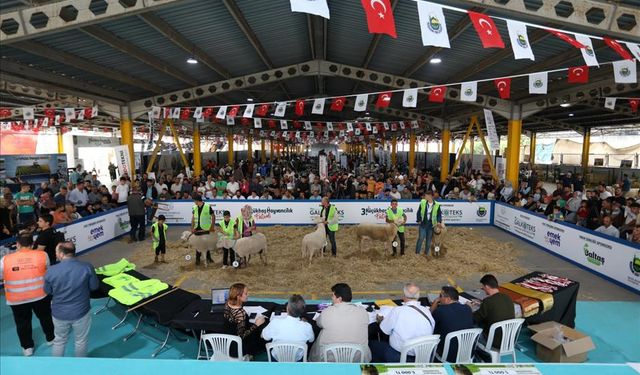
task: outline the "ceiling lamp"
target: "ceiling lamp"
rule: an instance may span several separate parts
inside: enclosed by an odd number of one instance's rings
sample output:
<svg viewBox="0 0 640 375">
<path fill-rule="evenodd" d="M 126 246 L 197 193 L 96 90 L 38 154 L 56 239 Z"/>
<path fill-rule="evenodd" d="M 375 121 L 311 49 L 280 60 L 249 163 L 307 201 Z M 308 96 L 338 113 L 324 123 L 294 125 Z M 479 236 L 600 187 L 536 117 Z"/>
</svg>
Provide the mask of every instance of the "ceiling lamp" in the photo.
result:
<svg viewBox="0 0 640 375">
<path fill-rule="evenodd" d="M 198 64 L 198 60 L 196 59 L 192 56 L 188 57 L 190 58 L 187 58 L 186 62 L 189 64 Z"/>
</svg>

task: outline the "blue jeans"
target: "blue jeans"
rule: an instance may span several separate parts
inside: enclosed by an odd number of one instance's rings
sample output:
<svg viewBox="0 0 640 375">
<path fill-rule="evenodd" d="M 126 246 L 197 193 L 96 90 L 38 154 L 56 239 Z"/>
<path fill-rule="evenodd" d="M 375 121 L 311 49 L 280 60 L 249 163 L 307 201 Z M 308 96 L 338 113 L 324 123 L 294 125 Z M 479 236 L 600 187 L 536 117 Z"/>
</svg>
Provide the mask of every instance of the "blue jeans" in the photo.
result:
<svg viewBox="0 0 640 375">
<path fill-rule="evenodd" d="M 430 225 L 426 226 L 420 225 L 419 228 L 419 236 L 416 245 L 416 254 L 421 254 L 422 244 L 426 239 L 426 247 L 425 254 L 429 256 L 431 242 L 433 233 L 433 229 Z"/>
<path fill-rule="evenodd" d="M 373 341 L 369 341 L 369 346 L 372 354 L 372 358 L 371 363 L 400 363 L 400 352 L 391 347 L 388 342 L 377 341 L 371 340 Z M 407 362 L 415 362 L 415 357 L 407 355 Z"/>
</svg>

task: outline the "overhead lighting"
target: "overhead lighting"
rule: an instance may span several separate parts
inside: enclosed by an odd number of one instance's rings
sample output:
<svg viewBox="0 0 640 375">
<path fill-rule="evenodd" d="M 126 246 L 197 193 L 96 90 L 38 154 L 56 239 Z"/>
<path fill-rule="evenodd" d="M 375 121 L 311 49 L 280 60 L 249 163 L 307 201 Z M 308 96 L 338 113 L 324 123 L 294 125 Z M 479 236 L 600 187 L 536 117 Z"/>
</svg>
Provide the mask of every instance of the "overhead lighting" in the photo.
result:
<svg viewBox="0 0 640 375">
<path fill-rule="evenodd" d="M 198 59 L 197 61 L 194 57 L 190 57 L 185 61 L 189 64 L 198 64 Z"/>
<path fill-rule="evenodd" d="M 366 112 L 365 115 L 367 115 L 367 116 L 371 114 L 368 112 Z"/>
<path fill-rule="evenodd" d="M 570 112 L 569 117 L 574 117 L 574 115 L 575 114 L 571 113 Z"/>
<path fill-rule="evenodd" d="M 428 61 L 432 64 L 439 64 L 443 61 L 439 58 L 433 58 Z"/>
<path fill-rule="evenodd" d="M 248 102 L 252 102 L 255 100 L 252 98 L 248 98 L 247 100 Z"/>
<path fill-rule="evenodd" d="M 569 103 L 564 103 L 560 104 L 560 106 L 566 108 L 566 107 L 570 107 L 572 105 Z"/>
</svg>

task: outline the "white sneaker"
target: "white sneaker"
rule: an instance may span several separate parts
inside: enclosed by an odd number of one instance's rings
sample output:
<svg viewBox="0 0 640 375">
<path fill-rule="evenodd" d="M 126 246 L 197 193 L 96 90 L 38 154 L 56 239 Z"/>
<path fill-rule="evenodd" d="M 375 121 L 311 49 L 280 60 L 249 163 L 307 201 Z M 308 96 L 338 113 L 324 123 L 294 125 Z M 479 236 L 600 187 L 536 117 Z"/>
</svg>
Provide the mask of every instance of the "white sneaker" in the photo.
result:
<svg viewBox="0 0 640 375">
<path fill-rule="evenodd" d="M 23 349 L 23 355 L 29 357 L 27 356 L 32 356 L 34 352 L 34 348 L 26 348 L 28 349 Z"/>
<path fill-rule="evenodd" d="M 52 339 L 51 341 L 47 341 L 47 346 L 53 346 L 54 342 Z"/>
<path fill-rule="evenodd" d="M 226 265 L 224 265 L 220 268 L 222 269 L 226 269 L 229 267 Z"/>
</svg>

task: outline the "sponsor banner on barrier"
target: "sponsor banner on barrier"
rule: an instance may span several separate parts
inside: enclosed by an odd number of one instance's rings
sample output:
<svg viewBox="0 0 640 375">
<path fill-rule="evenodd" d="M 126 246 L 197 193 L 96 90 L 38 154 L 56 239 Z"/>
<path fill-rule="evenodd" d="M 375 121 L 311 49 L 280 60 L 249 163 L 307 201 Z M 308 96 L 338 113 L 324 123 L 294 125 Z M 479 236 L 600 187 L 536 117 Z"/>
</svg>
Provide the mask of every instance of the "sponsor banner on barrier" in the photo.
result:
<svg viewBox="0 0 640 375">
<path fill-rule="evenodd" d="M 640 292 L 640 249 L 628 245 L 577 229 L 567 225 L 549 221 L 545 217 L 532 214 L 497 202 L 494 208 L 494 225 L 520 237 L 535 243 L 552 252 L 569 259 L 585 267 L 628 286 Z"/>
<path fill-rule="evenodd" d="M 88 249 L 104 243 L 114 238 L 129 232 L 130 228 L 129 216 L 126 208 L 122 208 L 103 215 L 73 223 L 56 229 L 65 234 L 65 239 L 73 242 L 76 246 L 76 252 L 81 253 Z"/>
<path fill-rule="evenodd" d="M 232 217 L 240 216 L 240 210 L 243 206 L 248 204 L 252 206 L 253 214 L 258 224 L 266 224 L 270 225 L 279 224 L 312 224 L 314 216 L 320 215 L 322 208 L 319 201 L 288 201 L 260 200 L 256 201 L 236 200 L 215 200 L 207 201 L 214 209 L 217 221 L 222 220 L 222 213 L 226 210 L 230 211 Z M 364 200 L 360 201 L 336 201 L 332 202 L 336 207 L 341 224 L 378 223 L 384 223 L 386 218 L 386 210 L 390 205 L 390 201 L 379 201 Z M 491 224 L 491 202 L 468 202 L 444 201 L 440 202 L 443 220 L 447 224 L 475 225 L 482 224 Z M 166 218 L 168 224 L 191 224 L 193 201 L 159 201 L 158 206 L 158 214 L 163 214 Z M 400 201 L 399 205 L 404 211 L 407 217 L 407 224 L 415 224 L 419 205 L 419 201 Z"/>
</svg>

